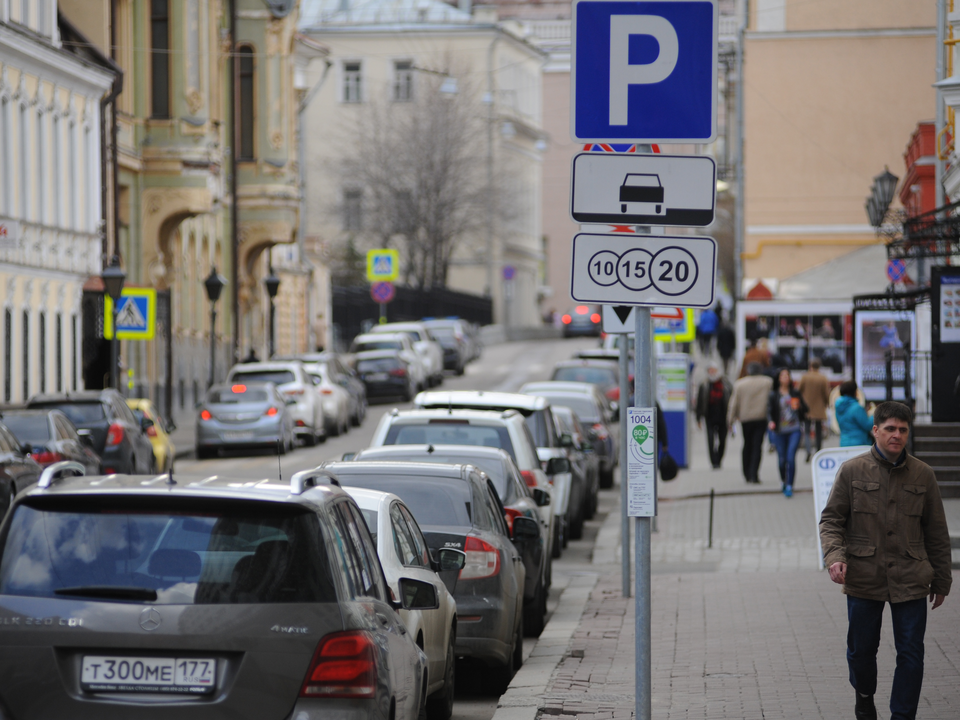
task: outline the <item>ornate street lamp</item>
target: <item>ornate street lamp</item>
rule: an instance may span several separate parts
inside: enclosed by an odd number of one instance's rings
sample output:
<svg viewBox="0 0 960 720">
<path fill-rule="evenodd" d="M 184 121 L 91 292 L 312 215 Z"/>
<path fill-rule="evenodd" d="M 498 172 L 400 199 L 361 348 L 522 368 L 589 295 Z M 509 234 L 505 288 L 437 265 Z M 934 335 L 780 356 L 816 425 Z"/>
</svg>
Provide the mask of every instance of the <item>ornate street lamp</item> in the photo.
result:
<svg viewBox="0 0 960 720">
<path fill-rule="evenodd" d="M 119 257 L 114 255 L 108 267 L 104 268 L 101 275 L 105 290 L 112 301 L 112 326 L 111 349 L 111 364 L 110 381 L 111 387 L 119 389 L 119 348 L 117 336 L 117 323 L 118 303 L 121 296 L 126 276 L 120 265 Z"/>
<path fill-rule="evenodd" d="M 274 336 L 275 310 L 274 301 L 280 285 L 280 280 L 274 273 L 272 266 L 269 266 L 269 273 L 263 280 L 267 292 L 270 299 L 268 357 L 272 358 L 274 354 Z"/>
<path fill-rule="evenodd" d="M 891 173 L 886 166 L 884 172 L 874 177 L 874 181 L 871 190 L 871 195 L 867 201 L 866 207 L 869 220 L 872 226 L 878 229 L 882 226 L 883 222 L 893 198 L 899 178 Z"/>
<path fill-rule="evenodd" d="M 207 388 L 209 389 L 214 383 L 215 369 L 215 338 L 216 304 L 220 296 L 223 289 L 227 283 L 226 279 L 217 272 L 215 265 L 208 276 L 204 281 L 206 292 L 211 305 L 210 338 L 210 364 Z"/>
</svg>

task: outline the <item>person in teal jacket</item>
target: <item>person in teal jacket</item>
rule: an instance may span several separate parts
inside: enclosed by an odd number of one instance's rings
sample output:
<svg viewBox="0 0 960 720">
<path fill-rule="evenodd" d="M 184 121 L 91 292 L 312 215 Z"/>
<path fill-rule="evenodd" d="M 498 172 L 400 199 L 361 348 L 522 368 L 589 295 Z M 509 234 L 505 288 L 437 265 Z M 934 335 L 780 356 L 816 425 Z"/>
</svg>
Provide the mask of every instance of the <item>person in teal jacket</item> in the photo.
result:
<svg viewBox="0 0 960 720">
<path fill-rule="evenodd" d="M 840 395 L 836 401 L 834 408 L 837 423 L 840 429 L 840 446 L 872 445 L 873 441 L 871 435 L 873 423 L 864 409 L 857 400 L 857 386 L 855 381 L 851 380 L 842 383 L 839 387 Z"/>
</svg>

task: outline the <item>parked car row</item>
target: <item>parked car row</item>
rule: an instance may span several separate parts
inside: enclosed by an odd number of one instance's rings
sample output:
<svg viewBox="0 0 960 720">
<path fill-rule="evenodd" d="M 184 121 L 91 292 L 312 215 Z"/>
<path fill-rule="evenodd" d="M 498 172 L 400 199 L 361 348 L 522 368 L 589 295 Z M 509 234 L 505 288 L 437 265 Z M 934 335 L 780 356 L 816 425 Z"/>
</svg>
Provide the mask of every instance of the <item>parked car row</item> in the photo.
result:
<svg viewBox="0 0 960 720">
<path fill-rule="evenodd" d="M 253 447 L 274 448 L 280 455 L 292 451 L 298 439 L 309 446 L 325 441 L 328 436 L 337 436 L 362 423 L 367 411 L 367 386 L 335 353 L 309 353 L 301 356 L 278 358 L 265 362 L 241 363 L 230 369 L 225 382 L 211 387 L 197 408 L 196 452 L 199 459 L 215 457 L 220 451 Z"/>
</svg>

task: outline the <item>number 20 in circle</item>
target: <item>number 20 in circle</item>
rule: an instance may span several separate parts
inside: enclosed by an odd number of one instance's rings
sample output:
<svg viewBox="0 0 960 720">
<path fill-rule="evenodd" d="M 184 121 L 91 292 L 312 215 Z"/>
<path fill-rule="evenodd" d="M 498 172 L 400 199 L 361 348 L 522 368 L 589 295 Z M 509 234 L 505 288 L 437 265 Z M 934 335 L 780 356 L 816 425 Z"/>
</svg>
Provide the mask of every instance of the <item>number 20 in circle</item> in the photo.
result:
<svg viewBox="0 0 960 720">
<path fill-rule="evenodd" d="M 619 255 L 613 251 L 603 250 L 593 255 L 590 260 L 588 266 L 589 277 L 598 285 L 606 287 L 616 284 L 619 280 L 618 275 L 617 266 L 620 259 Z"/>
<path fill-rule="evenodd" d="M 663 294 L 673 296 L 684 294 L 694 286 L 699 274 L 699 268 L 695 258 L 692 253 L 680 247 L 671 246 L 662 249 L 653 256 L 651 271 L 653 285 Z"/>
</svg>

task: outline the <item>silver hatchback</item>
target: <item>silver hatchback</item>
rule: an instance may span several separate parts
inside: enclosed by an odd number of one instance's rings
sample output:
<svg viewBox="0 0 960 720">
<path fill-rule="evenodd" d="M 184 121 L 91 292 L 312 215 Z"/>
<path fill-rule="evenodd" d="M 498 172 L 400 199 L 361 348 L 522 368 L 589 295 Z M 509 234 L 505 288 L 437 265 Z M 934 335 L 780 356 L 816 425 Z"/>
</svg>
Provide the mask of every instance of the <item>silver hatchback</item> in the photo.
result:
<svg viewBox="0 0 960 720">
<path fill-rule="evenodd" d="M 290 408 L 296 401 L 279 392 L 273 383 L 238 383 L 212 386 L 198 409 L 196 429 L 196 456 L 201 459 L 215 456 L 220 449 L 244 449 L 258 447 L 273 448 L 282 455 L 295 447 L 294 420 Z"/>
<path fill-rule="evenodd" d="M 393 602 L 361 511 L 328 471 L 297 473 L 287 484 L 269 480 L 250 482 L 217 476 L 193 481 L 165 476 L 57 477 L 83 470 L 77 463 L 60 463 L 47 468 L 38 484 L 18 495 L 0 530 L 0 712 L 4 718 L 188 719 L 241 718 L 383 720 L 416 720 L 424 704 L 428 684 L 426 658 L 400 620 L 398 609 L 436 609 L 439 600 L 433 584 L 401 577 L 399 602 Z"/>
</svg>

